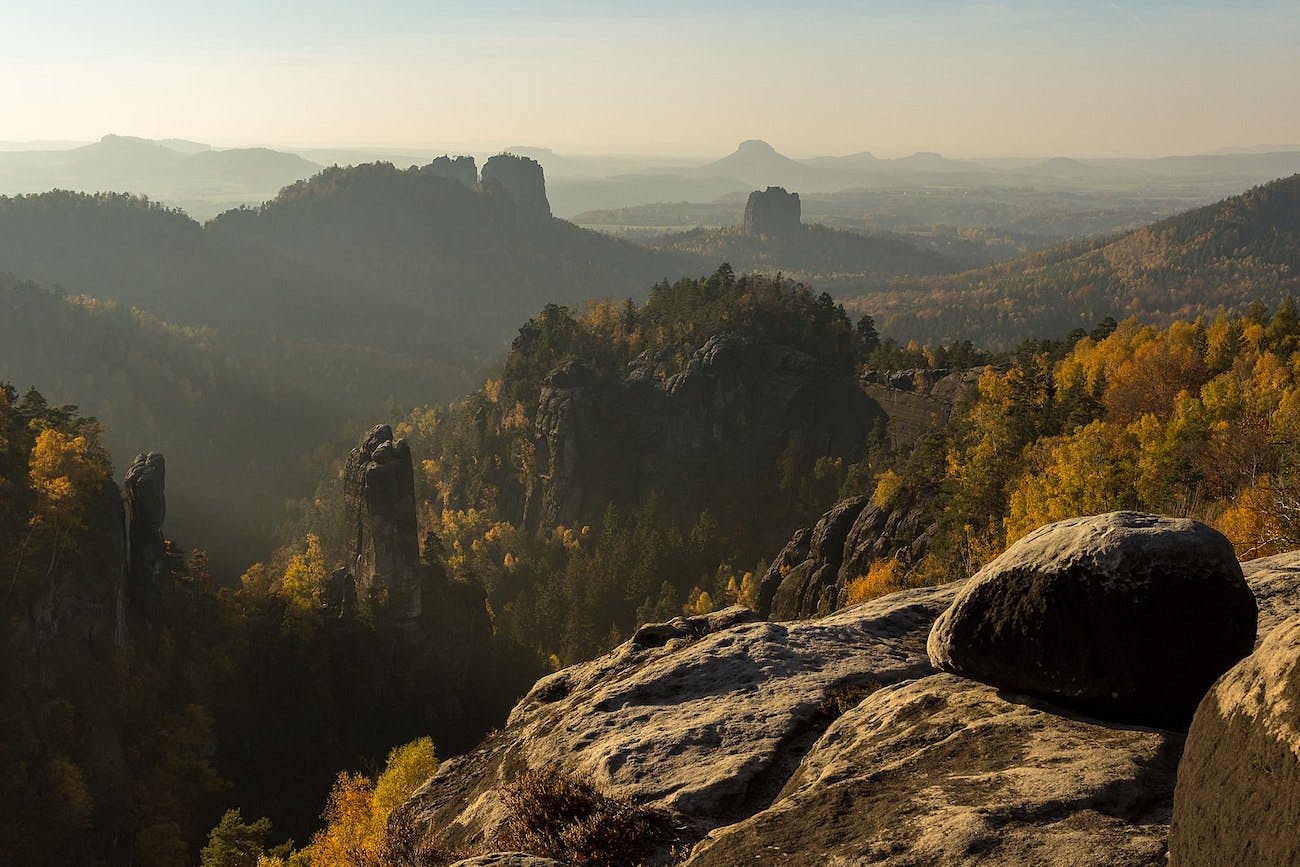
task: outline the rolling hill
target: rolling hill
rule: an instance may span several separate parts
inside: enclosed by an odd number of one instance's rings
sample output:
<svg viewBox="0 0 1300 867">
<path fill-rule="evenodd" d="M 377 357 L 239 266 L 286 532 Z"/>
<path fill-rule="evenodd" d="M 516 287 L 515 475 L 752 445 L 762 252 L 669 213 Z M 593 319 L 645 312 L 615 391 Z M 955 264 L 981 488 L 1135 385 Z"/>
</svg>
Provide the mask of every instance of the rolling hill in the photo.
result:
<svg viewBox="0 0 1300 867">
<path fill-rule="evenodd" d="M 1194 317 L 1219 308 L 1242 310 L 1256 300 L 1271 304 L 1288 295 L 1300 294 L 1300 174 L 1253 188 L 1240 195 L 1108 239 L 1069 243 L 990 267 L 947 276 L 911 279 L 882 292 L 864 295 L 845 302 L 850 308 L 870 313 L 894 337 L 941 341 L 984 336 L 986 343 L 1007 345 L 1026 338 L 1062 335 L 1076 327 L 1089 328 L 1104 317 L 1136 316 L 1155 323 Z"/>
</svg>

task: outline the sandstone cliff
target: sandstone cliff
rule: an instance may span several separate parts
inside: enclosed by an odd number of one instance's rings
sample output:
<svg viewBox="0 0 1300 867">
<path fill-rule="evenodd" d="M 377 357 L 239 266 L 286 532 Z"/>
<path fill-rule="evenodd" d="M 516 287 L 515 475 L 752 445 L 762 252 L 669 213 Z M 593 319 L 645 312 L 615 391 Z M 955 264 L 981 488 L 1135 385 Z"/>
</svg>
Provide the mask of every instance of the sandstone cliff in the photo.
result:
<svg viewBox="0 0 1300 867">
<path fill-rule="evenodd" d="M 548 221 L 551 217 L 551 209 L 546 193 L 543 167 L 535 160 L 510 154 L 498 154 L 488 159 L 482 169 L 482 181 L 485 187 L 499 186 L 515 201 L 517 218 L 522 222 Z"/>
<path fill-rule="evenodd" d="M 643 353 L 620 378 L 602 377 L 585 362 L 568 362 L 548 375 L 539 394 L 535 444 L 541 471 L 529 483 L 522 509 L 523 524 L 533 527 L 596 521 L 608 502 L 642 502 L 653 490 L 673 492 L 673 504 L 687 517 L 735 498 L 735 488 L 724 490 L 719 485 L 745 485 L 770 476 L 783 453 L 795 459 L 803 472 L 820 456 L 853 460 L 885 421 L 877 405 L 864 395 L 851 375 L 826 369 L 809 355 L 786 346 L 724 333 L 709 339 L 680 370 L 671 365 L 671 353 Z"/>
</svg>

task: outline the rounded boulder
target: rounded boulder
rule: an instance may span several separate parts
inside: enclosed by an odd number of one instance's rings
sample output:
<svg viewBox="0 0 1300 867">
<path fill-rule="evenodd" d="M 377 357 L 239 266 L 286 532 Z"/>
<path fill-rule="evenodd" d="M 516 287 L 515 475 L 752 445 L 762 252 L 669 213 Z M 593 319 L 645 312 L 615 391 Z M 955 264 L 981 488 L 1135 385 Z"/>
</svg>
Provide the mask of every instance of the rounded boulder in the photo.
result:
<svg viewBox="0 0 1300 867">
<path fill-rule="evenodd" d="M 1261 643 L 1259 648 L 1218 681 L 1196 710 L 1178 771 L 1170 839 L 1170 864 L 1179 867 L 1268 867 L 1300 864 L 1300 617 L 1277 626 Z"/>
<path fill-rule="evenodd" d="M 1258 610 L 1229 540 L 1213 529 L 1195 521 L 1131 512 L 1115 512 L 1049 524 L 1026 536 L 973 576 L 932 628 L 927 647 L 931 662 L 938 668 L 1010 691 L 1040 697 L 1101 719 L 1185 729 L 1199 702 L 1217 678 L 1254 649 Z"/>
</svg>

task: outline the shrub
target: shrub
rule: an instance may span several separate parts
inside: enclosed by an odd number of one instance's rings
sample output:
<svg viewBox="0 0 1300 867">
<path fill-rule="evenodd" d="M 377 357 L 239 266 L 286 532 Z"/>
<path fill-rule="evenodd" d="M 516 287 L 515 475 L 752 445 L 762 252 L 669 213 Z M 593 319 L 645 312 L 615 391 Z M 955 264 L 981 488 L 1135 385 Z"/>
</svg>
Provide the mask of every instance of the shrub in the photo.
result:
<svg viewBox="0 0 1300 867">
<path fill-rule="evenodd" d="M 589 781 L 578 778 L 556 767 L 524 772 L 506 786 L 503 795 L 508 817 L 496 842 L 499 848 L 519 850 L 543 857 L 591 865 L 630 865 L 645 857 L 668 836 L 668 816 L 664 812 L 601 792 Z"/>
</svg>

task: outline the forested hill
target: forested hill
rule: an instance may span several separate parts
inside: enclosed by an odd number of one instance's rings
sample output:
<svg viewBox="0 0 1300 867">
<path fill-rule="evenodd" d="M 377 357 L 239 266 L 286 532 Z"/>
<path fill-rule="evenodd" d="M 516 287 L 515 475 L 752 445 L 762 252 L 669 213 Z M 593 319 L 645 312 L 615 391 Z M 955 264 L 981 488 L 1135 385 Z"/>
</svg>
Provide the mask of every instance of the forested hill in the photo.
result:
<svg viewBox="0 0 1300 867">
<path fill-rule="evenodd" d="M 664 235 L 654 243 L 655 249 L 699 256 L 713 262 L 728 262 L 741 271 L 782 272 L 801 279 L 817 278 L 818 287 L 825 288 L 823 281 L 841 279 L 850 275 L 864 281 L 881 283 L 889 278 L 904 274 L 917 275 L 941 274 L 955 270 L 954 264 L 943 256 L 903 240 L 867 236 L 818 224 L 796 226 L 787 234 L 761 235 L 746 232 L 743 227 L 701 228 Z"/>
<path fill-rule="evenodd" d="M 858 331 L 830 296 L 786 280 L 736 274 L 725 265 L 711 276 L 656 284 L 644 305 L 600 303 L 580 314 L 550 304 L 521 328 L 499 375 L 456 403 L 417 410 L 395 427 L 416 458 L 416 490 L 426 547 L 442 548 L 452 577 L 484 587 L 499 630 L 544 657 L 566 662 L 591 657 L 632 632 L 639 623 L 679 614 L 684 604 L 753 597 L 755 571 L 798 523 L 836 499 L 852 466 L 881 441 L 884 414 L 859 388 L 857 372 L 875 337 Z M 327 557 L 347 548 L 333 517 L 344 494 L 337 476 L 316 492 L 298 534 L 319 537 Z"/>
<path fill-rule="evenodd" d="M 401 171 L 386 163 L 330 169 L 291 187 L 260 208 L 231 211 L 202 226 L 181 213 L 129 195 L 57 192 L 0 199 L 0 271 L 136 306 L 170 322 L 408 351 L 423 357 L 484 356 L 499 351 L 519 323 L 545 302 L 572 303 L 593 295 L 628 295 L 663 277 L 687 270 L 680 261 L 555 220 L 518 220 L 509 194 L 492 185 L 473 187 L 417 168 Z"/>
<path fill-rule="evenodd" d="M 1069 243 L 1047 251 L 958 275 L 914 279 L 897 284 L 891 290 L 845 301 L 849 309 L 870 312 L 888 333 L 899 337 L 938 341 L 984 335 L 986 342 L 1010 345 L 1033 336 L 1062 335 L 1076 327 L 1086 328 L 1105 317 L 1137 316 L 1147 321 L 1162 322 L 1194 317 L 1220 307 L 1240 311 L 1257 299 L 1271 305 L 1300 289 L 1300 174 L 1257 187 L 1241 195 L 1179 215 L 1108 240 Z"/>
<path fill-rule="evenodd" d="M 71 403 L 112 423 L 114 456 L 121 462 L 137 451 L 164 448 L 189 468 L 171 486 L 194 525 L 175 527 L 185 541 L 217 551 L 219 571 L 227 575 L 268 548 L 270 530 L 284 520 L 284 501 L 306 495 L 301 465 L 324 446 L 327 452 L 392 407 L 443 402 L 463 394 L 504 351 L 520 322 L 547 302 L 578 303 L 590 297 L 624 297 L 642 292 L 656 280 L 693 270 L 679 257 L 655 253 L 545 216 L 544 187 L 538 167 L 532 201 L 521 211 L 509 187 L 493 180 L 473 184 L 430 171 L 377 164 L 326 171 L 290 187 L 260 208 L 232 211 L 202 226 L 182 213 L 130 195 L 56 192 L 0 199 L 0 274 L 16 275 L 1 287 L 9 313 L 0 324 L 0 382 L 44 386 L 51 401 Z M 53 287 L 123 306 L 118 310 L 58 298 Z"/>
</svg>

